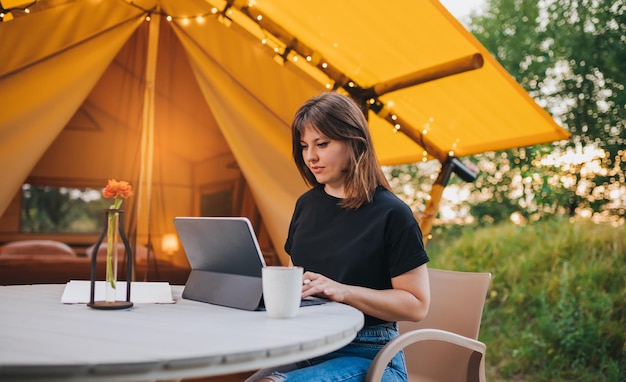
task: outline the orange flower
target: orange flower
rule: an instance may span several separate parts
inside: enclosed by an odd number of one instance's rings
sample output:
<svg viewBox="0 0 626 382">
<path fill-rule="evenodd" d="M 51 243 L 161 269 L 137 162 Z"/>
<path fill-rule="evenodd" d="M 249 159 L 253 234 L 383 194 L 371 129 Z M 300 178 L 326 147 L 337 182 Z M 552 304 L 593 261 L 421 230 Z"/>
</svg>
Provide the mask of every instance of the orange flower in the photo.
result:
<svg viewBox="0 0 626 382">
<path fill-rule="evenodd" d="M 116 212 L 108 215 L 107 242 L 107 279 L 113 289 L 116 289 L 116 276 L 114 270 L 112 259 L 112 255 L 116 240 L 114 239 L 118 225 L 116 224 L 119 214 Z M 114 201 L 110 208 L 116 210 L 120 208 L 123 200 L 133 195 L 132 188 L 128 182 L 124 181 L 118 181 L 114 179 L 109 179 L 107 184 L 102 193 L 104 198 L 114 198 Z"/>
<path fill-rule="evenodd" d="M 109 179 L 108 183 L 103 192 L 103 196 L 106 198 L 116 198 L 120 197 L 125 199 L 133 195 L 132 188 L 128 182 L 124 181 L 118 181 L 114 179 Z"/>
</svg>

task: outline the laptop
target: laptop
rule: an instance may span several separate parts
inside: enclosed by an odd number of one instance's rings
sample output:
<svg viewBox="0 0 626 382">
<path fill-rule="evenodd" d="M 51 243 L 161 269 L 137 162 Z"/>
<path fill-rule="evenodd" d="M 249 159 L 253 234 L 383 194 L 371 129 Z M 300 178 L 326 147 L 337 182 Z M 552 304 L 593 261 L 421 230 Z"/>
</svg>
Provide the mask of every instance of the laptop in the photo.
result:
<svg viewBox="0 0 626 382">
<path fill-rule="evenodd" d="M 183 291 L 182 297 L 188 299 L 248 310 L 256 310 L 261 303 L 262 295 L 261 269 L 266 265 L 249 219 L 242 217 L 175 217 L 174 224 L 191 267 L 191 271 Z"/>
<path fill-rule="evenodd" d="M 262 268 L 266 265 L 251 223 L 246 217 L 175 217 L 174 224 L 191 267 L 191 271 L 183 291 L 182 298 L 247 310 L 264 310 L 262 295 Z M 300 306 L 321 304 L 323 300 L 306 298 Z"/>
</svg>

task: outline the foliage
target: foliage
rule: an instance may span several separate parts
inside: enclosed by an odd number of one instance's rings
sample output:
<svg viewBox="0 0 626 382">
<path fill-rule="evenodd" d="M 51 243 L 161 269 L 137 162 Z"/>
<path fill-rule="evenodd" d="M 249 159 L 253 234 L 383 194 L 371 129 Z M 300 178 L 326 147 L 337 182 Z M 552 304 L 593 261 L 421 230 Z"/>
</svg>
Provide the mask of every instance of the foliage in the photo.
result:
<svg viewBox="0 0 626 382">
<path fill-rule="evenodd" d="M 494 198 L 480 201 L 475 211 L 498 220 L 502 214 L 501 200 L 508 199 L 518 202 L 511 204 L 509 213 L 526 211 L 526 218 L 534 219 L 557 212 L 569 214 L 596 214 L 603 219 L 623 217 L 625 200 L 626 140 L 626 93 L 624 89 L 626 82 L 626 6 L 623 0 L 552 0 L 541 2 L 526 0 L 488 0 L 483 13 L 476 13 L 471 16 L 469 29 L 532 97 L 573 134 L 571 141 L 555 153 L 579 158 L 565 163 L 551 160 L 545 147 L 516 149 L 503 153 L 508 158 L 495 161 L 495 170 L 503 176 L 498 182 L 489 182 L 490 172 L 480 174 L 478 182 L 492 191 Z M 517 193 L 506 186 L 517 181 L 523 181 L 523 194 Z M 594 156 L 585 156 L 583 151 L 591 147 L 600 149 Z"/>
<path fill-rule="evenodd" d="M 105 201 L 101 198 L 99 190 L 44 186 L 24 184 L 22 193 L 21 232 L 28 233 L 85 233 L 102 231 L 103 219 L 102 210 L 108 207 Z"/>
<path fill-rule="evenodd" d="M 481 324 L 480 340 L 487 344 L 487 367 L 489 380 L 508 381 L 544 381 L 567 380 L 623 381 L 626 374 L 626 306 L 626 225 L 614 226 L 606 223 L 596 224 L 587 220 L 545 219 L 530 225 L 519 226 L 509 223 L 475 229 L 448 229 L 453 235 L 434 235 L 427 247 L 431 260 L 430 267 L 465 271 L 490 271 L 493 276 Z"/>
</svg>

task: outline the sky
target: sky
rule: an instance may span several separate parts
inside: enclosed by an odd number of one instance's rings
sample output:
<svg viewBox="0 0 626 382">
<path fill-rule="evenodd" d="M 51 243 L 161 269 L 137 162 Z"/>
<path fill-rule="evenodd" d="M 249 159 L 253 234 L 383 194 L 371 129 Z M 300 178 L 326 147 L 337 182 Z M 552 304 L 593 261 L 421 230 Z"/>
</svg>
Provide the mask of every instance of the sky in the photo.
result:
<svg viewBox="0 0 626 382">
<path fill-rule="evenodd" d="M 461 18 L 467 16 L 470 11 L 480 8 L 481 4 L 483 4 L 485 0 L 439 0 L 442 5 L 447 8 L 449 12 L 457 18 Z"/>
</svg>

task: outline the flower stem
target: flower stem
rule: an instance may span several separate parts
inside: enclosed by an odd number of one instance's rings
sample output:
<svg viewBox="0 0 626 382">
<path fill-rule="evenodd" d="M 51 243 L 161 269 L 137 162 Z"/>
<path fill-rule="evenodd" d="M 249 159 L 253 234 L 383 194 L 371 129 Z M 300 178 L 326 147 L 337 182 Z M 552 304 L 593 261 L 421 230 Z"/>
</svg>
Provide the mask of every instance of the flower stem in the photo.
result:
<svg viewBox="0 0 626 382">
<path fill-rule="evenodd" d="M 114 238 L 117 233 L 118 226 L 116 222 L 118 218 L 118 212 L 108 214 L 107 247 L 107 274 L 109 282 L 112 288 L 116 290 L 116 278 L 114 272 L 112 261 L 112 254 L 114 249 L 116 250 L 117 243 L 114 242 Z M 111 207 L 113 209 L 118 209 L 121 205 L 122 201 L 122 197 L 117 197 Z"/>
<path fill-rule="evenodd" d="M 116 288 L 116 284 L 113 267 L 112 260 L 112 252 L 114 248 L 113 244 L 115 232 L 116 226 L 115 228 L 116 213 L 111 213 L 108 217 L 108 229 L 107 252 L 107 265 L 108 279 L 111 286 L 114 290 Z"/>
</svg>

